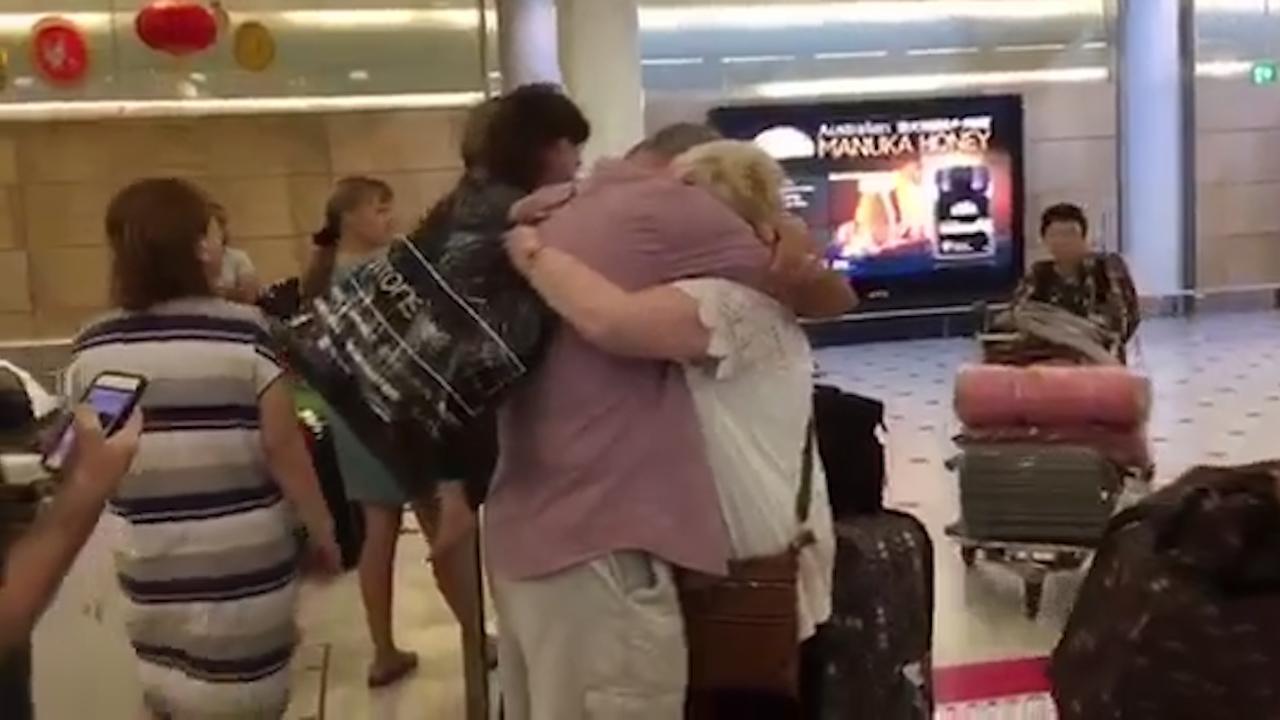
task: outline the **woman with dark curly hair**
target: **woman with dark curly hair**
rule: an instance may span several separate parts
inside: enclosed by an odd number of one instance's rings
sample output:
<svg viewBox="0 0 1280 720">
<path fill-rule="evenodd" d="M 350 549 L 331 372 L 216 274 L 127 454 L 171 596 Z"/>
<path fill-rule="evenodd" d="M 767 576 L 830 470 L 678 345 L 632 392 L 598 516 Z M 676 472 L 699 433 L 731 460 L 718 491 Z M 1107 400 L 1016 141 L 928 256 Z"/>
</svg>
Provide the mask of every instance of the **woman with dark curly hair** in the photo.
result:
<svg viewBox="0 0 1280 720">
<path fill-rule="evenodd" d="M 525 284 L 507 263 L 502 245 L 487 246 L 471 242 L 478 237 L 498 238 L 511 224 L 511 214 L 517 202 L 541 187 L 565 183 L 575 178 L 581 164 L 581 149 L 590 136 L 590 124 L 574 102 L 553 85 L 525 85 L 474 109 L 461 149 L 467 171 L 454 188 L 433 207 L 409 239 L 421 246 L 439 244 L 441 258 L 447 263 L 467 264 L 483 253 L 487 259 L 477 265 L 490 265 L 495 259 L 505 270 L 490 266 L 483 281 L 496 284 L 507 282 Z M 444 445 L 448 450 L 437 465 L 442 478 L 465 481 L 473 506 L 483 500 L 497 459 L 496 429 L 492 414 L 485 414 L 471 422 L 467 427 L 449 432 Z M 464 539 L 464 535 L 442 532 L 441 546 Z M 475 523 L 451 522 L 446 517 L 444 526 L 469 527 Z M 528 303 L 542 304 L 535 292 L 528 289 Z"/>
</svg>

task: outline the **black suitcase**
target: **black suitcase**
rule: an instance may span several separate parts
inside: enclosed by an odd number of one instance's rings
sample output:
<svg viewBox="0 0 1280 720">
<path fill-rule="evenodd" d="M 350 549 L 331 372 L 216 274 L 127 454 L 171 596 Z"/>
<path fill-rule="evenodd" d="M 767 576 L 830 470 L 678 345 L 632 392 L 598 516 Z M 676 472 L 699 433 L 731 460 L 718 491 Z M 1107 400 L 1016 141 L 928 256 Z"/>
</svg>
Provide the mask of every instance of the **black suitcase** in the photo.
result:
<svg viewBox="0 0 1280 720">
<path fill-rule="evenodd" d="M 817 678 L 811 669 L 805 674 L 806 716 L 823 720 L 931 720 L 933 712 L 932 649 L 934 597 L 934 547 L 923 525 L 911 515 L 891 510 L 836 523 L 837 551 L 833 598 L 833 617 L 818 636 L 823 673 Z"/>
<path fill-rule="evenodd" d="M 877 432 L 883 427 L 885 409 L 883 403 L 826 385 L 816 385 L 814 392 L 814 423 L 819 452 L 828 481 L 829 496 L 834 518 L 842 519 L 878 512 L 882 509 L 886 475 L 885 451 Z"/>
<path fill-rule="evenodd" d="M 343 569 L 350 570 L 356 566 L 362 549 L 365 532 L 364 515 L 359 505 L 350 501 L 346 494 L 332 434 L 324 424 L 304 421 L 303 426 L 310 435 L 310 447 L 313 463 L 324 499 L 334 522 L 334 532 L 342 557 Z"/>
</svg>

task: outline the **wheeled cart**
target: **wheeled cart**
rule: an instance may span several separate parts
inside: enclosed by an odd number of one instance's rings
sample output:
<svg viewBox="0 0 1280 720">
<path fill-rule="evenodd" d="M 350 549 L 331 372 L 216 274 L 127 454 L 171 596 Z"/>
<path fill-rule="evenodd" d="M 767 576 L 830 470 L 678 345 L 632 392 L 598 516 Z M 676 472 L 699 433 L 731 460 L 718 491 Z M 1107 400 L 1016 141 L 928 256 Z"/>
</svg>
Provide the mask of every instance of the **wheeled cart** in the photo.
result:
<svg viewBox="0 0 1280 720">
<path fill-rule="evenodd" d="M 946 533 L 959 547 L 961 556 L 967 568 L 973 568 L 980 559 L 1004 566 L 1022 579 L 1024 594 L 1024 611 L 1028 619 L 1037 619 L 1041 608 L 1045 581 L 1050 574 L 1057 572 L 1068 572 L 1077 570 L 1084 566 L 1090 558 L 1094 548 L 1085 545 L 987 539 L 970 535 L 962 522 L 947 527 Z"/>
<path fill-rule="evenodd" d="M 966 566 L 972 567 L 979 559 L 1004 565 L 1023 579 L 1026 617 L 1035 618 L 1039 613 L 1045 579 L 1050 573 L 1077 570 L 1087 562 L 1115 509 L 1125 472 L 1089 447 L 1027 444 L 977 444 L 964 444 L 964 453 L 949 464 L 959 473 L 961 519 L 946 532 L 957 543 Z"/>
</svg>

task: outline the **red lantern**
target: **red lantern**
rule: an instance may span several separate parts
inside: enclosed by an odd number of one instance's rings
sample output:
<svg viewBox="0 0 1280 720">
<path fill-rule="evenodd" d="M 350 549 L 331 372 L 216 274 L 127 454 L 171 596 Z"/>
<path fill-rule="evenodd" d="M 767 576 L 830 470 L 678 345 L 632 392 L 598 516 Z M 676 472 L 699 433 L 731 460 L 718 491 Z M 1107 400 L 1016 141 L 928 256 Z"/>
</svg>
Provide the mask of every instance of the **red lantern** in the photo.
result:
<svg viewBox="0 0 1280 720">
<path fill-rule="evenodd" d="M 216 42 L 218 29 L 216 15 L 203 5 L 185 0 L 153 0 L 138 13 L 135 23 L 135 30 L 140 40 L 151 49 L 177 56 L 190 55 L 206 49 Z"/>
<path fill-rule="evenodd" d="M 88 71 L 90 61 L 88 41 L 84 33 L 73 23 L 62 18 L 52 17 L 41 21 L 34 27 L 31 45 L 32 63 L 42 77 L 54 85 L 73 85 L 83 80 Z"/>
</svg>

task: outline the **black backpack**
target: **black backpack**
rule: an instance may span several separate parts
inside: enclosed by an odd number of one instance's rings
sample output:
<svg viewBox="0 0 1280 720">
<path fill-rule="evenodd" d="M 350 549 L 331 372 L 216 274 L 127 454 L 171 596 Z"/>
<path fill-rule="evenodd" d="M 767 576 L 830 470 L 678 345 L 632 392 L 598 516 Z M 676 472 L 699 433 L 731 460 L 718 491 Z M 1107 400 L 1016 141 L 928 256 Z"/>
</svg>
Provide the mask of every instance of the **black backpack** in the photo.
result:
<svg viewBox="0 0 1280 720">
<path fill-rule="evenodd" d="M 883 403 L 826 385 L 816 385 L 814 393 L 814 418 L 819 452 L 827 478 L 833 514 L 837 520 L 875 513 L 882 509 L 886 475 L 885 452 L 877 431 L 883 427 L 885 409 Z"/>
</svg>

